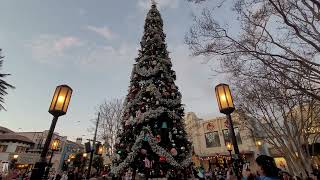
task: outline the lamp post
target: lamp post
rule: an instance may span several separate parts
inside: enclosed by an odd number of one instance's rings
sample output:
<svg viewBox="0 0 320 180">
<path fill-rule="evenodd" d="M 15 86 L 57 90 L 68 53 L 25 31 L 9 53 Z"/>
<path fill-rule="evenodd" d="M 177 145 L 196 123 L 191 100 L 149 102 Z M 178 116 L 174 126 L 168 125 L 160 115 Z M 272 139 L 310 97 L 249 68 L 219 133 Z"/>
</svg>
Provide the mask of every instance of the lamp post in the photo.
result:
<svg viewBox="0 0 320 180">
<path fill-rule="evenodd" d="M 51 153 L 48 165 L 46 168 L 45 173 L 45 179 L 47 179 L 51 166 L 52 166 L 51 163 L 54 153 L 54 152 L 59 150 L 60 140 L 58 139 L 54 139 L 51 144 L 50 150 L 51 148 Z"/>
<path fill-rule="evenodd" d="M 45 168 L 48 164 L 46 160 L 46 158 L 54 131 L 58 118 L 58 117 L 66 114 L 70 101 L 72 93 L 72 89 L 69 86 L 65 85 L 59 85 L 61 86 L 57 86 L 53 97 L 51 103 L 49 110 L 49 113 L 53 115 L 53 119 L 46 139 L 44 146 L 41 153 L 40 160 L 40 161 L 36 163 L 32 171 L 31 175 L 30 180 L 37 180 L 42 179 L 44 178 Z"/>
<path fill-rule="evenodd" d="M 85 167 L 88 154 L 87 153 L 83 153 L 82 158 L 83 156 L 83 164 L 81 170 L 82 174 L 83 172 Z"/>
<path fill-rule="evenodd" d="M 232 144 L 229 142 L 227 142 L 226 146 L 227 148 L 227 152 L 228 150 L 230 158 L 229 165 L 233 164 L 232 163 L 232 152 L 231 154 L 232 150 Z"/>
<path fill-rule="evenodd" d="M 220 84 L 215 87 L 215 91 L 218 104 L 220 112 L 227 115 L 226 116 L 228 121 L 229 128 L 229 132 L 231 136 L 231 138 L 235 153 L 238 157 L 239 153 L 239 150 L 235 134 L 233 124 L 231 117 L 231 114 L 235 109 L 229 86 L 226 84 Z"/>
<path fill-rule="evenodd" d="M 89 179 L 91 174 L 91 169 L 93 157 L 94 149 L 90 149 L 90 154 L 89 163 L 87 175 L 87 179 Z M 92 147 L 95 148 L 95 147 L 97 132 L 98 127 L 100 119 L 100 113 L 98 113 L 98 117 L 96 122 L 96 126 L 93 140 Z"/>
<path fill-rule="evenodd" d="M 240 162 L 239 155 L 239 149 L 236 138 L 232 120 L 231 118 L 231 114 L 235 109 L 233 102 L 232 96 L 230 90 L 229 85 L 225 84 L 218 84 L 215 88 L 215 92 L 219 109 L 221 113 L 226 114 L 227 122 L 228 120 L 229 131 L 231 138 L 232 143 L 236 157 L 235 162 L 234 160 L 235 172 L 239 180 L 241 177 L 241 170 L 239 166 Z"/>
</svg>

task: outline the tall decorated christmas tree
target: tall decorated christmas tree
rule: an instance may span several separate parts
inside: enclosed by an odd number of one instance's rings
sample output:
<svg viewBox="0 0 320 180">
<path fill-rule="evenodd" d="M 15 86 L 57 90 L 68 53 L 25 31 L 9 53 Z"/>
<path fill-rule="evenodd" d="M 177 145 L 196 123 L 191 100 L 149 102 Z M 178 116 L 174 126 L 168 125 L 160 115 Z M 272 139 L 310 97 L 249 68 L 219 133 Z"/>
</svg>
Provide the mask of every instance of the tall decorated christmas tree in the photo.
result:
<svg viewBox="0 0 320 180">
<path fill-rule="evenodd" d="M 118 135 L 116 142 L 111 173 L 116 177 L 121 177 L 130 172 L 147 178 L 160 177 L 167 177 L 177 179 L 183 179 L 190 175 L 191 155 L 191 144 L 187 139 L 187 135 L 184 126 L 183 118 L 184 114 L 184 109 L 181 103 L 181 94 L 174 82 L 176 78 L 175 71 L 172 70 L 172 65 L 165 41 L 165 35 L 163 31 L 163 22 L 155 3 L 153 3 L 148 13 L 145 21 L 144 34 L 140 43 L 141 47 L 132 71 L 130 84 L 128 94 L 126 98 L 122 119 L 122 129 Z"/>
</svg>

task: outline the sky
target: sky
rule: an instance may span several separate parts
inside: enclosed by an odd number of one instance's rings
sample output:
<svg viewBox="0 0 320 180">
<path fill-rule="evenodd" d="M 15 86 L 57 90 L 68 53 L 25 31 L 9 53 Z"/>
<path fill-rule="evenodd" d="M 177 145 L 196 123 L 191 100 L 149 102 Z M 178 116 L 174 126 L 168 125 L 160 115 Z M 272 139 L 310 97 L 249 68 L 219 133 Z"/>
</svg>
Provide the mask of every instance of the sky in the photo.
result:
<svg viewBox="0 0 320 180">
<path fill-rule="evenodd" d="M 93 125 L 90 120 L 96 118 L 95 113 L 97 105 L 105 100 L 125 97 L 127 93 L 132 65 L 138 53 L 139 45 L 143 32 L 143 27 L 146 14 L 150 7 L 150 0 L 70 0 L 66 1 L 56 0 L 30 0 L 26 1 L 16 0 L 2 0 L 0 10 L 0 46 L 3 50 L 2 55 L 5 56 L 4 63 L 1 73 L 9 73 L 13 74 L 5 80 L 15 86 L 15 90 L 8 90 L 9 94 L 5 98 L 7 111 L 0 111 L 0 125 L 16 131 L 42 131 L 49 128 L 52 118 L 48 111 L 49 105 L 56 86 L 62 84 L 66 84 L 73 88 L 73 94 L 67 114 L 59 118 L 55 131 L 73 140 L 77 137 L 91 138 L 92 132 L 88 132 L 88 127 Z M 220 68 L 214 62 L 206 63 L 208 58 L 191 56 L 191 52 L 184 42 L 184 38 L 193 22 L 192 15 L 201 13 L 203 7 L 211 5 L 213 1 L 199 5 L 195 5 L 184 0 L 156 0 L 164 22 L 164 30 L 167 36 L 166 40 L 177 79 L 176 83 L 181 91 L 186 112 L 195 112 L 199 117 L 220 116 L 217 106 L 214 93 L 214 86 L 221 82 L 225 82 L 223 77 L 214 76 L 212 69 Z M 222 9 L 217 12 L 218 16 L 225 17 L 226 10 Z"/>
</svg>

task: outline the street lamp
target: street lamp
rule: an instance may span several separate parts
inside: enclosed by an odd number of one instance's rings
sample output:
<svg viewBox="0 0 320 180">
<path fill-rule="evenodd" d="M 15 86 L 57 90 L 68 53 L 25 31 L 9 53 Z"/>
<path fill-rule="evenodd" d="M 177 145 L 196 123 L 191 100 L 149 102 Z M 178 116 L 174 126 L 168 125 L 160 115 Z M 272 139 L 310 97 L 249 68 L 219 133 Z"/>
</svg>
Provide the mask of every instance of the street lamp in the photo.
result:
<svg viewBox="0 0 320 180">
<path fill-rule="evenodd" d="M 13 159 L 11 161 L 10 168 L 13 169 L 14 169 L 19 156 L 18 154 L 14 154 L 13 157 Z"/>
<path fill-rule="evenodd" d="M 233 102 L 233 101 L 229 86 L 226 84 L 219 84 L 215 87 L 215 91 L 218 104 L 220 112 L 227 115 L 226 116 L 228 121 L 229 129 L 229 131 L 234 149 L 236 155 L 239 156 L 239 150 L 235 134 L 232 120 L 230 115 L 235 109 Z"/>
<path fill-rule="evenodd" d="M 104 149 L 102 144 L 98 143 L 96 146 L 96 154 L 101 156 L 103 153 L 103 149 Z"/>
<path fill-rule="evenodd" d="M 259 148 L 262 144 L 262 143 L 259 139 L 256 143 L 258 147 L 259 145 Z"/>
<path fill-rule="evenodd" d="M 236 138 L 232 120 L 231 118 L 231 114 L 235 109 L 229 85 L 225 84 L 218 84 L 215 88 L 216 97 L 220 112 L 224 114 L 226 114 L 226 116 L 228 123 L 229 133 L 231 137 L 232 143 L 236 157 L 235 161 L 233 162 L 235 167 L 235 174 L 237 175 L 238 179 L 241 179 L 241 173 L 240 162 L 241 164 L 239 157 L 239 149 Z"/>
<path fill-rule="evenodd" d="M 83 174 L 83 172 L 85 167 L 88 154 L 87 153 L 83 153 L 82 158 L 83 156 L 83 162 L 81 170 Z"/>
<path fill-rule="evenodd" d="M 232 153 L 231 155 L 232 149 L 232 144 L 229 142 L 227 142 L 226 146 L 230 156 L 231 159 L 232 157 Z"/>
<path fill-rule="evenodd" d="M 49 108 L 49 113 L 53 115 L 53 119 L 46 139 L 41 155 L 40 161 L 36 163 L 32 171 L 31 175 L 30 180 L 37 180 L 42 179 L 45 172 L 45 167 L 48 165 L 46 160 L 47 152 L 48 154 L 50 144 L 56 124 L 59 116 L 65 115 L 67 111 L 70 101 L 73 90 L 68 86 L 66 85 L 59 85 L 61 86 L 57 86 Z"/>
<path fill-rule="evenodd" d="M 14 156 L 13 154 L 13 159 L 16 160 L 18 159 L 19 155 L 15 154 Z"/>
<path fill-rule="evenodd" d="M 51 165 L 51 163 L 54 153 L 54 151 L 59 151 L 60 141 L 59 139 L 54 139 L 51 144 L 50 150 L 51 148 L 51 154 L 48 165 L 46 168 L 45 173 L 45 178 L 49 177 L 48 176 Z"/>
</svg>

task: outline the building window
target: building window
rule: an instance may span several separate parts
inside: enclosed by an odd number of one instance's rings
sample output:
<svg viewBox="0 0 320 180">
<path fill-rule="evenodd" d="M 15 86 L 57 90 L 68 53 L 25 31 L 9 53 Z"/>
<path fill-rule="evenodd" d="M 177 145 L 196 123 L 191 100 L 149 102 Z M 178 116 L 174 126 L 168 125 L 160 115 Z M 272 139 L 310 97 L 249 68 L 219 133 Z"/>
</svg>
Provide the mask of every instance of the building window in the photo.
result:
<svg viewBox="0 0 320 180">
<path fill-rule="evenodd" d="M 0 152 L 6 152 L 8 145 L 0 145 Z"/>
<path fill-rule="evenodd" d="M 223 135 L 225 143 L 225 146 L 228 142 L 232 143 L 232 142 L 229 131 L 228 129 L 224 129 L 223 131 Z M 235 127 L 234 130 L 236 137 L 237 142 L 238 144 L 242 144 L 241 136 L 240 135 L 239 128 L 237 127 Z"/>
<path fill-rule="evenodd" d="M 24 153 L 26 151 L 26 147 L 21 146 L 17 146 L 15 152 L 18 153 Z"/>
<path fill-rule="evenodd" d="M 205 137 L 206 145 L 207 148 L 215 147 L 219 147 L 221 146 L 219 136 L 218 131 L 215 131 L 211 132 L 205 133 Z"/>
</svg>

